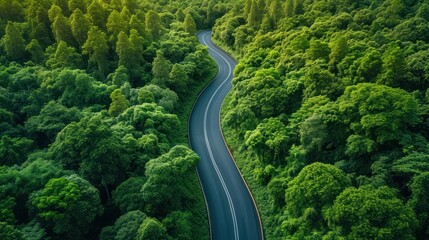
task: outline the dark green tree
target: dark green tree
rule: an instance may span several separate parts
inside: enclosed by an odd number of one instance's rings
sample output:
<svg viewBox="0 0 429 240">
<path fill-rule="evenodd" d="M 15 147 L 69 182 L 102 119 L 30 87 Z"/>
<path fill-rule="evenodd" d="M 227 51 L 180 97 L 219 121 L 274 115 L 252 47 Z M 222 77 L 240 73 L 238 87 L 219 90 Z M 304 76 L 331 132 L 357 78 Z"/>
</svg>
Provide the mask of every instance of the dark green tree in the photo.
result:
<svg viewBox="0 0 429 240">
<path fill-rule="evenodd" d="M 13 22 L 8 22 L 6 26 L 6 31 L 3 40 L 4 45 L 7 56 L 13 60 L 21 60 L 25 53 L 25 48 L 26 44 L 21 32 L 20 31 L 15 25 Z"/>
</svg>

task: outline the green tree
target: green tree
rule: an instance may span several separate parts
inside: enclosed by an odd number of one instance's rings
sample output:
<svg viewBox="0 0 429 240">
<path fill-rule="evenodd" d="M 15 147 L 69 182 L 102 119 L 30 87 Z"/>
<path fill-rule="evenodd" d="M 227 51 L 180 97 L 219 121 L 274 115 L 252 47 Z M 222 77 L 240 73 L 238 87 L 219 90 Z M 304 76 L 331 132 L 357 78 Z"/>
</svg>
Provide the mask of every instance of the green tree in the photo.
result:
<svg viewBox="0 0 429 240">
<path fill-rule="evenodd" d="M 412 193 L 412 197 L 408 203 L 409 206 L 413 209 L 416 214 L 419 224 L 417 230 L 417 239 L 426 239 L 429 235 L 428 229 L 429 217 L 429 193 L 427 187 L 429 183 L 429 172 L 424 172 L 414 177 L 412 181 L 410 186 Z M 422 163 L 418 162 L 417 164 L 419 165 Z"/>
<path fill-rule="evenodd" d="M 167 228 L 167 231 L 168 235 L 175 239 L 189 240 L 193 239 L 192 230 L 192 224 L 191 218 L 193 217 L 191 213 L 189 212 L 175 211 L 170 214 L 165 218 L 162 220 L 162 224 Z"/>
<path fill-rule="evenodd" d="M 48 226 L 57 236 L 61 236 L 70 239 L 78 239 L 88 231 L 90 224 L 96 216 L 101 215 L 102 211 L 101 203 L 98 190 L 91 186 L 87 181 L 82 179 L 76 175 L 72 175 L 68 177 L 50 179 L 43 189 L 32 194 L 29 200 L 30 210 L 40 221 Z"/>
<path fill-rule="evenodd" d="M 18 230 L 12 225 L 10 225 L 4 222 L 0 222 L 0 238 L 3 240 L 24 240 L 24 239 L 21 232 Z"/>
<path fill-rule="evenodd" d="M 160 158 L 150 160 L 146 165 L 146 173 L 147 181 L 142 188 L 143 198 L 148 204 L 147 209 L 156 216 L 164 216 L 168 213 L 191 205 L 194 200 L 194 194 L 191 194 L 193 185 L 192 176 L 191 172 L 194 171 L 194 168 L 199 161 L 199 157 L 191 150 L 184 146 L 178 146 L 174 147 L 167 153 L 159 157 Z"/>
<path fill-rule="evenodd" d="M 58 44 L 62 42 L 68 43 L 67 44 L 67 45 L 75 47 L 77 47 L 77 44 L 75 39 L 74 39 L 70 23 L 68 19 L 64 17 L 61 13 L 59 13 L 52 25 L 52 31 Z"/>
<path fill-rule="evenodd" d="M 37 39 L 32 39 L 32 41 L 26 46 L 25 50 L 31 54 L 31 59 L 34 63 L 39 64 L 43 63 L 45 59 L 45 53 L 42 48 Z"/>
<path fill-rule="evenodd" d="M 112 193 L 112 197 L 114 202 L 119 208 L 121 212 L 125 213 L 131 211 L 140 210 L 144 210 L 144 202 L 142 193 L 140 191 L 146 181 L 144 178 L 138 177 L 131 177 L 125 181 L 120 184 Z"/>
<path fill-rule="evenodd" d="M 384 186 L 376 189 L 369 186 L 357 188 L 352 187 L 348 188 L 339 195 L 332 206 L 325 212 L 325 217 L 331 230 L 326 237 L 338 235 L 346 239 L 414 239 L 414 230 L 417 221 L 414 213 L 410 207 L 403 204 L 396 195 L 394 190 Z"/>
<path fill-rule="evenodd" d="M 67 45 L 67 43 L 62 41 L 60 41 L 57 47 L 55 52 L 51 55 L 50 55 L 48 61 L 47 59 L 46 65 L 51 68 L 63 68 L 67 67 L 72 68 L 78 68 L 82 67 L 83 64 L 81 55 L 78 53 L 74 47 Z"/>
<path fill-rule="evenodd" d="M 21 60 L 25 53 L 25 48 L 26 44 L 21 32 L 20 31 L 15 25 L 14 23 L 9 21 L 6 26 L 6 31 L 3 40 L 4 45 L 7 56 L 11 58 L 13 60 Z"/>
<path fill-rule="evenodd" d="M 88 7 L 88 13 L 91 18 L 93 24 L 102 30 L 106 30 L 106 27 L 107 19 L 109 15 L 104 3 L 99 0 L 94 0 Z"/>
<path fill-rule="evenodd" d="M 141 225 L 147 217 L 143 212 L 139 211 L 130 211 L 123 215 L 118 218 L 115 223 L 111 230 L 111 234 L 110 239 L 121 240 L 133 240 L 137 239 L 138 231 Z"/>
<path fill-rule="evenodd" d="M 171 72 L 172 66 L 171 62 L 169 60 L 165 59 L 164 54 L 162 51 L 157 51 L 156 56 L 153 62 L 152 67 L 152 73 L 154 77 L 153 82 L 157 85 L 162 87 L 165 86 L 166 82 L 167 81 L 169 77 L 169 73 Z"/>
<path fill-rule="evenodd" d="M 382 63 L 382 71 L 377 79 L 377 83 L 378 83 L 393 87 L 400 87 L 404 86 L 403 82 L 406 81 L 405 76 L 406 78 L 408 68 L 403 51 L 397 46 L 391 45 L 382 56 L 383 65 Z"/>
<path fill-rule="evenodd" d="M 58 132 L 59 132 L 67 125 L 72 122 L 76 122 L 81 118 L 81 114 L 79 110 L 75 107 L 70 109 L 54 101 L 51 101 L 45 105 L 40 112 L 39 115 L 30 117 L 25 123 L 25 129 L 31 133 L 40 134 L 44 135 L 49 141 L 49 143 L 53 142 Z M 43 142 L 40 138 L 38 141 L 39 144 Z"/>
<path fill-rule="evenodd" d="M 110 129 L 106 122 L 104 122 L 99 114 L 91 117 L 85 117 L 78 122 L 75 122 L 68 125 L 58 134 L 55 142 L 51 145 L 50 150 L 52 157 L 67 169 L 76 170 L 86 179 L 97 186 L 104 186 L 107 195 L 109 198 L 108 187 L 117 184 L 126 178 L 129 167 L 130 161 L 126 145 L 118 134 Z"/>
<path fill-rule="evenodd" d="M 146 24 L 146 28 L 154 39 L 158 39 L 160 37 L 162 28 L 161 24 L 161 20 L 159 14 L 152 10 L 149 10 L 146 14 L 145 22 Z"/>
<path fill-rule="evenodd" d="M 295 0 L 286 0 L 285 7 L 285 16 L 289 18 L 293 17 L 295 14 Z"/>
<path fill-rule="evenodd" d="M 298 217 L 302 215 L 307 208 L 313 208 L 320 214 L 323 207 L 332 205 L 337 196 L 345 189 L 351 185 L 349 178 L 340 170 L 334 166 L 328 164 L 318 163 L 314 163 L 303 168 L 299 174 L 294 179 L 289 182 L 288 187 L 285 194 L 286 198 L 286 204 L 289 214 L 294 217 Z"/>
<path fill-rule="evenodd" d="M 345 117 L 344 122 L 349 125 L 352 132 L 356 134 L 364 136 L 380 144 L 392 141 L 400 141 L 403 135 L 408 133 L 410 128 L 421 121 L 418 116 L 418 104 L 415 98 L 405 91 L 401 89 L 396 89 L 381 85 L 367 83 L 363 83 L 353 86 L 347 87 L 343 95 L 338 99 L 339 109 L 342 114 Z"/>
<path fill-rule="evenodd" d="M 277 118 L 268 118 L 263 121 L 258 125 L 256 129 L 252 131 L 248 131 L 245 136 L 245 145 L 247 146 L 257 153 L 257 155 L 260 161 L 265 164 L 273 163 L 278 164 L 284 159 L 286 153 L 286 149 L 288 141 L 287 132 L 286 126 Z"/>
<path fill-rule="evenodd" d="M 184 25 L 185 31 L 192 35 L 193 35 L 197 32 L 197 28 L 196 24 L 194 20 L 190 14 L 187 14 L 184 20 Z"/>
<path fill-rule="evenodd" d="M 12 138 L 7 135 L 5 135 L 0 138 L 0 165 L 6 165 L 11 166 L 16 164 L 18 165 L 26 161 L 27 156 L 34 148 L 34 143 L 32 140 L 25 138 Z"/>
<path fill-rule="evenodd" d="M 88 38 L 82 48 L 83 50 L 83 54 L 89 55 L 89 63 L 97 66 L 98 70 L 103 77 L 108 72 L 108 68 L 109 62 L 108 63 L 109 51 L 109 46 L 108 46 L 105 33 L 98 29 L 98 27 L 94 26 L 89 30 L 87 39 Z"/>
<path fill-rule="evenodd" d="M 118 40 L 118 36 L 120 32 L 128 33 L 128 29 L 129 25 L 123 18 L 121 14 L 118 11 L 114 10 L 109 16 L 106 24 L 108 32 L 110 33 L 110 42 L 115 44 Z"/>
<path fill-rule="evenodd" d="M 269 13 L 272 18 L 274 22 L 274 23 L 278 23 L 281 18 L 282 18 L 284 13 L 283 14 L 283 9 L 282 4 L 280 0 L 273 0 L 272 2 L 271 0 L 270 6 Z"/>
<path fill-rule="evenodd" d="M 88 1 L 84 0 L 69 0 L 68 3 L 68 7 L 70 11 L 74 12 L 79 9 L 82 12 L 86 12 L 86 8 L 87 4 Z"/>
<path fill-rule="evenodd" d="M 89 18 L 88 16 L 83 14 L 80 8 L 76 8 L 70 18 L 70 22 L 72 33 L 77 42 L 78 42 L 79 46 L 83 46 L 83 45 L 87 40 L 89 34 L 88 33 L 91 27 L 91 23 Z"/>
<path fill-rule="evenodd" d="M 166 233 L 166 228 L 157 220 L 153 218 L 146 218 L 141 225 L 138 230 L 136 240 L 160 240 L 168 238 L 167 231 Z"/>
<path fill-rule="evenodd" d="M 176 12 L 175 14 L 176 18 L 177 21 L 182 22 L 185 20 L 186 14 L 184 12 L 182 8 L 179 8 Z"/>
<path fill-rule="evenodd" d="M 185 66 L 181 64 L 174 64 L 169 75 L 169 78 L 167 82 L 167 86 L 174 91 L 180 96 L 184 96 L 186 93 L 188 89 L 188 85 L 190 80 L 188 75 L 186 71 L 186 66 Z"/>
<path fill-rule="evenodd" d="M 334 72 L 336 72 L 336 65 L 345 57 L 348 52 L 348 45 L 346 37 L 340 36 L 331 44 L 331 51 L 329 55 L 329 59 L 330 59 L 329 63 L 330 67 L 333 71 Z"/>
<path fill-rule="evenodd" d="M 116 117 L 128 108 L 128 102 L 122 93 L 120 89 L 116 89 L 111 93 L 110 97 L 112 101 L 109 108 L 109 114 L 114 117 Z"/>
</svg>

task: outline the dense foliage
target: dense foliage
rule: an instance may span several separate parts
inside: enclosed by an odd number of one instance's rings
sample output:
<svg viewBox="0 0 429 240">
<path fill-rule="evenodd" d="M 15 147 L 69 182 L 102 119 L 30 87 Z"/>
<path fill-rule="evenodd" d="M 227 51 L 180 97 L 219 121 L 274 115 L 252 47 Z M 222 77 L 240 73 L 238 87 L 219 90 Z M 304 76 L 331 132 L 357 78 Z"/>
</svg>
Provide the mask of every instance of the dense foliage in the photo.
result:
<svg viewBox="0 0 429 240">
<path fill-rule="evenodd" d="M 226 12 L 228 5 L 222 1 L 210 2 L 200 0 L 184 1 L 121 0 L 0 0 L 0 239 L 186 239 L 207 239 L 209 235 L 204 203 L 195 171 L 199 158 L 186 146 L 186 119 L 195 96 L 204 84 L 214 76 L 216 68 L 206 49 L 200 45 L 194 35 L 197 29 L 213 26 L 214 20 Z"/>
<path fill-rule="evenodd" d="M 255 193 L 262 215 L 267 239 L 429 239 L 429 210 L 427 206 L 429 195 L 427 188 L 429 169 L 429 4 L 423 0 L 350 1 L 326 0 L 247 0 L 239 3 L 215 23 L 214 39 L 239 59 L 231 92 L 223 112 L 223 123 L 227 139 Z"/>
</svg>

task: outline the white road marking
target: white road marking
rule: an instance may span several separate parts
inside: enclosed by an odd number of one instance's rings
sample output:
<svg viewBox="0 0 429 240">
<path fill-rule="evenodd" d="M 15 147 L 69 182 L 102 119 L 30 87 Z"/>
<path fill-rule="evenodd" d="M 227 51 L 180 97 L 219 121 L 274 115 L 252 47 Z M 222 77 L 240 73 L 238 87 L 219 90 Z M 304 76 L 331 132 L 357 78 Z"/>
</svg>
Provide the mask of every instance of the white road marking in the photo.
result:
<svg viewBox="0 0 429 240">
<path fill-rule="evenodd" d="M 236 240 L 239 240 L 239 234 L 237 220 L 234 205 L 228 189 L 216 163 L 213 154 L 207 134 L 207 116 L 209 107 L 213 101 L 214 97 L 220 89 L 227 81 L 231 77 L 232 73 L 232 67 L 230 63 L 217 51 L 208 45 L 204 38 L 210 33 L 206 33 L 202 36 L 202 40 L 205 45 L 215 53 L 221 57 L 228 65 L 229 69 L 229 74 L 219 87 L 215 91 L 208 103 L 205 110 L 204 119 L 204 135 L 206 146 L 208 150 L 211 161 L 220 180 L 225 193 L 227 197 L 232 217 L 234 230 L 234 235 Z"/>
</svg>

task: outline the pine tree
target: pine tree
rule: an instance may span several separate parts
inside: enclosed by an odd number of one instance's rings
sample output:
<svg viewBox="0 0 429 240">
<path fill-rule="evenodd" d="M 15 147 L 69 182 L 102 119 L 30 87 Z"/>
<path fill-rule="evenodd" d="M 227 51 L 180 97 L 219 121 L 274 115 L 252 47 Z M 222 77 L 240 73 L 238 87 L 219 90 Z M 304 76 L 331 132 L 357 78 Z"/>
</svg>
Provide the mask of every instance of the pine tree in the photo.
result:
<svg viewBox="0 0 429 240">
<path fill-rule="evenodd" d="M 26 51 L 28 51 L 31 55 L 31 59 L 34 63 L 38 64 L 42 63 L 45 59 L 45 53 L 37 40 L 38 39 L 33 39 L 26 47 Z"/>
<path fill-rule="evenodd" d="M 278 23 L 278 22 L 283 16 L 283 9 L 280 0 L 273 0 L 270 5 L 270 15 L 272 18 L 274 22 L 274 23 Z"/>
<path fill-rule="evenodd" d="M 246 2 L 244 10 L 244 17 L 247 18 L 248 18 L 248 16 L 250 13 L 252 5 L 252 0 L 246 0 Z"/>
<path fill-rule="evenodd" d="M 54 35 L 57 42 L 58 43 L 62 41 L 63 41 L 67 43 L 67 45 L 75 47 L 77 46 L 76 40 L 74 39 L 69 21 L 60 13 L 56 18 L 54 22 L 53 21 L 52 30 Z"/>
<path fill-rule="evenodd" d="M 109 39 L 112 44 L 116 43 L 119 34 L 122 30 L 124 33 L 128 33 L 128 26 L 127 22 L 126 22 L 118 11 L 114 10 L 110 15 L 108 18 L 107 24 L 106 24 L 108 32 L 110 33 L 110 39 Z"/>
<path fill-rule="evenodd" d="M 108 13 L 103 4 L 98 1 L 100 0 L 93 0 L 91 4 L 89 5 L 88 9 L 88 13 L 92 20 L 93 24 L 99 27 L 99 29 L 104 30 L 106 29 L 106 25 L 108 14 Z"/>
<path fill-rule="evenodd" d="M 250 26 L 254 26 L 258 24 L 261 20 L 262 19 L 259 19 L 260 14 L 260 10 L 256 0 L 253 0 L 251 5 L 250 12 L 247 19 L 248 23 Z"/>
<path fill-rule="evenodd" d="M 184 25 L 185 31 L 192 35 L 193 35 L 197 32 L 197 28 L 196 24 L 194 20 L 190 14 L 187 14 L 184 21 Z"/>
<path fill-rule="evenodd" d="M 171 70 L 172 65 L 169 61 L 165 59 L 163 52 L 157 50 L 157 54 L 153 62 L 152 67 L 152 73 L 154 77 L 153 82 L 159 86 L 163 87 L 164 86 L 166 81 L 169 77 L 169 74 Z"/>
<path fill-rule="evenodd" d="M 14 23 L 9 21 L 7 24 L 6 29 L 5 35 L 3 39 L 5 49 L 7 56 L 11 58 L 13 60 L 21 60 L 25 53 L 25 48 L 26 44 L 21 32 L 20 31 L 15 25 Z"/>
<path fill-rule="evenodd" d="M 82 11 L 80 12 L 86 12 L 86 5 L 85 0 L 68 0 L 68 6 L 69 10 L 73 12 L 78 9 Z"/>
<path fill-rule="evenodd" d="M 182 22 L 185 20 L 186 14 L 184 13 L 182 8 L 180 8 L 176 11 L 175 16 L 177 21 Z"/>
<path fill-rule="evenodd" d="M 160 37 L 161 31 L 161 20 L 159 14 L 152 10 L 149 10 L 146 14 L 146 28 L 150 33 L 154 39 L 158 39 Z"/>
<path fill-rule="evenodd" d="M 91 24 L 90 19 L 85 15 L 82 12 L 78 7 L 73 13 L 71 17 L 71 27 L 72 33 L 74 37 L 81 47 L 86 41 L 88 36 L 88 31 L 90 30 Z"/>
<path fill-rule="evenodd" d="M 107 42 L 105 33 L 99 30 L 98 27 L 94 26 L 90 30 L 88 34 L 88 38 L 83 47 L 83 54 L 89 55 L 89 63 L 97 66 L 98 70 L 103 77 L 108 71 L 108 56 L 109 48 Z"/>
<path fill-rule="evenodd" d="M 285 9 L 285 16 L 291 18 L 289 17 L 293 17 L 295 13 L 295 0 L 286 0 Z"/>
<path fill-rule="evenodd" d="M 129 105 L 128 102 L 125 97 L 122 93 L 120 89 L 116 89 L 111 93 L 110 97 L 112 101 L 111 103 L 108 111 L 111 116 L 116 117 L 118 116 L 127 109 Z"/>
</svg>

